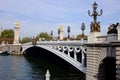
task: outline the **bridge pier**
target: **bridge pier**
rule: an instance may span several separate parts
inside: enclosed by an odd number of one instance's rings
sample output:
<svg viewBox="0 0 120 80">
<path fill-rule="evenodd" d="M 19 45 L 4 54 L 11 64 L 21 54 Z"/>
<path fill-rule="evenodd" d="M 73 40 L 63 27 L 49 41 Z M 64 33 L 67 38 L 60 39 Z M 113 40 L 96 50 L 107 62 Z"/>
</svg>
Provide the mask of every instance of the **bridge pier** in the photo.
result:
<svg viewBox="0 0 120 80">
<path fill-rule="evenodd" d="M 87 60 L 86 65 L 87 63 L 86 68 L 87 66 L 86 70 L 87 68 L 86 76 L 86 80 L 98 80 L 97 78 L 98 74 L 97 76 L 98 72 L 98 68 L 100 59 L 99 61 L 98 58 L 97 58 L 101 52 L 100 50 L 94 47 L 89 47 L 87 50 Z"/>
<path fill-rule="evenodd" d="M 116 54 L 117 58 L 116 56 L 116 80 L 120 80 L 120 47 L 118 48 L 116 48 L 116 52 L 117 50 Z"/>
<path fill-rule="evenodd" d="M 99 44 L 87 44 L 87 60 L 86 65 L 87 63 L 86 70 L 87 68 L 86 76 L 86 80 L 120 80 L 120 57 L 119 59 L 120 53 L 120 43 L 111 42 L 109 43 L 103 44 L 97 43 Z"/>
<path fill-rule="evenodd" d="M 115 49 L 116 53 L 116 80 L 120 80 L 120 46 Z M 119 45 L 120 45 L 120 44 L 119 43 Z"/>
<path fill-rule="evenodd" d="M 10 52 L 11 55 L 18 55 L 22 54 L 21 51 L 21 45 L 8 44 L 4 44 L 6 45 L 1 45 L 0 48 L 1 51 L 3 52 L 7 51 Z"/>
</svg>

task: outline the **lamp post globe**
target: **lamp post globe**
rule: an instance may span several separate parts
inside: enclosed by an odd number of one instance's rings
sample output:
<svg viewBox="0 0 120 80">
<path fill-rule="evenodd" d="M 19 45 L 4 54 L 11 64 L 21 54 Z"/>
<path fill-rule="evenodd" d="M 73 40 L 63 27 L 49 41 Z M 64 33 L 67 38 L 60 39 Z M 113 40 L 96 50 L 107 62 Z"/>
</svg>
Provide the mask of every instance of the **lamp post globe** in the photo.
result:
<svg viewBox="0 0 120 80">
<path fill-rule="evenodd" d="M 93 6 L 93 10 L 94 8 L 96 10 L 98 6 L 96 2 L 94 2 Z"/>
<path fill-rule="evenodd" d="M 82 34 L 82 39 L 84 36 L 85 24 L 83 22 L 81 26 Z"/>
<path fill-rule="evenodd" d="M 69 25 L 67 29 L 68 35 L 68 39 L 70 39 L 70 27 Z"/>
<path fill-rule="evenodd" d="M 84 31 L 85 29 L 85 25 L 86 24 L 82 23 L 81 30 Z"/>
</svg>

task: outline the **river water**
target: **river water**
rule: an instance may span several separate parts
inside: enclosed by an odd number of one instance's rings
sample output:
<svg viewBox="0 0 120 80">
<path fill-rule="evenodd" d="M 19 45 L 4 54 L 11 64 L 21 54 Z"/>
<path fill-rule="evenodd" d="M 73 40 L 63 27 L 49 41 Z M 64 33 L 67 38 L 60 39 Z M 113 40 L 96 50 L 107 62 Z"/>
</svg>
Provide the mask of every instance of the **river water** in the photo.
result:
<svg viewBox="0 0 120 80">
<path fill-rule="evenodd" d="M 82 80 L 82 77 L 84 76 L 80 76 L 84 74 L 81 74 L 81 72 L 75 70 L 74 69 L 73 67 L 71 71 L 68 67 L 68 64 L 67 66 L 66 64 L 67 67 L 62 67 L 59 65 L 51 63 L 48 61 L 47 60 L 34 58 L 21 56 L 15 56 L 11 55 L 9 56 L 0 56 L 0 80 L 45 80 L 45 78 L 46 70 L 49 69 L 50 71 L 51 76 L 51 80 Z"/>
</svg>

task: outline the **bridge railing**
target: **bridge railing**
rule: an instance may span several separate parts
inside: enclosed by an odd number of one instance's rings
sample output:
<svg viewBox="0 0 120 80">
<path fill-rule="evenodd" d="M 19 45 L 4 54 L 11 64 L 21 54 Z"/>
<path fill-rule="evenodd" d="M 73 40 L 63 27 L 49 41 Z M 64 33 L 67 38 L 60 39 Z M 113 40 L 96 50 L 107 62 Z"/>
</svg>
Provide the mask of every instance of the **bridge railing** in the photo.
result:
<svg viewBox="0 0 120 80">
<path fill-rule="evenodd" d="M 72 57 L 74 60 L 80 62 L 85 68 L 86 64 L 85 62 L 86 58 L 85 55 L 86 57 L 86 49 L 84 47 L 80 46 L 71 46 L 65 45 L 67 46 L 63 45 L 65 46 L 61 45 L 43 45 L 42 43 L 42 46 L 47 46 L 51 48 L 52 49 L 54 49 L 62 53 L 62 54 L 66 54 L 68 57 Z"/>
<path fill-rule="evenodd" d="M 38 42 L 37 43 L 37 44 L 44 45 L 62 45 L 75 46 L 79 46 L 84 44 L 79 41 L 40 41 Z"/>
</svg>

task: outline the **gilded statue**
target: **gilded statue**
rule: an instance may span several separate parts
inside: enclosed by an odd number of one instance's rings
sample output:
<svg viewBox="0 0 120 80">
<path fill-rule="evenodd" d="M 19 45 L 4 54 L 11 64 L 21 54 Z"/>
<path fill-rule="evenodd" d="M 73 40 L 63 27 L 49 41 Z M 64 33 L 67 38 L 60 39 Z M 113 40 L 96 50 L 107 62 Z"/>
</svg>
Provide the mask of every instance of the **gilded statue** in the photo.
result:
<svg viewBox="0 0 120 80">
<path fill-rule="evenodd" d="M 63 31 L 63 28 L 61 24 L 59 29 L 61 30 L 59 31 Z"/>
<path fill-rule="evenodd" d="M 15 23 L 16 28 L 17 27 L 19 27 L 19 22 L 17 20 Z"/>
<path fill-rule="evenodd" d="M 95 23 L 91 22 L 90 26 L 91 32 L 100 32 L 100 22 Z"/>
</svg>

